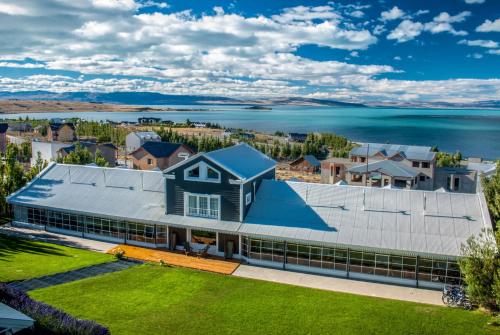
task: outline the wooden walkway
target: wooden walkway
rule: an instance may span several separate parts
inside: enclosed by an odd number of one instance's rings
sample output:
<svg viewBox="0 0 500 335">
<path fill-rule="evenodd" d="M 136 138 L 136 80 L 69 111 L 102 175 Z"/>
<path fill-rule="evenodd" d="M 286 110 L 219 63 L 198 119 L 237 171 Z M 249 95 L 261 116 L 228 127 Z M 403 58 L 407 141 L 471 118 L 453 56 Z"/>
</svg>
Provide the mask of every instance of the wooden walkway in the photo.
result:
<svg viewBox="0 0 500 335">
<path fill-rule="evenodd" d="M 128 258 L 154 262 L 160 262 L 162 259 L 165 264 L 212 272 L 229 275 L 233 273 L 237 269 L 240 264 L 240 262 L 236 260 L 226 260 L 222 258 L 210 255 L 206 258 L 201 258 L 194 256 L 187 256 L 183 253 L 163 250 L 161 249 L 154 249 L 139 247 L 128 245 L 121 245 L 109 250 L 108 253 L 113 254 L 117 248 L 125 251 L 124 256 Z"/>
</svg>

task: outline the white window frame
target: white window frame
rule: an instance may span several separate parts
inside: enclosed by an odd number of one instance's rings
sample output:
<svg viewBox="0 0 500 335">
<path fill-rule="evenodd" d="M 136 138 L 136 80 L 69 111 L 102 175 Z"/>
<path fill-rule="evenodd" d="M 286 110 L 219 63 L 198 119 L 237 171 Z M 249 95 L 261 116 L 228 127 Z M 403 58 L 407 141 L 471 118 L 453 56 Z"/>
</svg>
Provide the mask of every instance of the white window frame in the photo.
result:
<svg viewBox="0 0 500 335">
<path fill-rule="evenodd" d="M 221 181 L 221 172 L 218 170 L 209 165 L 203 161 L 200 161 L 199 163 L 192 165 L 184 170 L 184 180 L 192 181 L 205 182 L 216 183 L 220 183 Z M 217 179 L 213 178 L 208 178 L 208 170 L 209 168 L 216 172 L 218 174 L 218 178 Z M 199 177 L 191 177 L 189 176 L 189 172 L 195 168 L 199 168 Z"/>
<path fill-rule="evenodd" d="M 252 194 L 253 193 L 249 192 L 245 195 L 245 203 L 247 207 L 250 203 L 251 205 L 252 199 Z"/>
<path fill-rule="evenodd" d="M 219 195 L 204 194 L 192 193 L 184 192 L 184 216 L 198 217 L 210 219 L 214 219 L 221 220 L 221 196 Z M 217 215 L 216 217 L 208 215 L 204 215 L 200 214 L 200 198 L 207 198 L 207 210 L 210 215 L 210 211 L 217 211 Z M 190 212 L 189 203 L 189 199 L 190 195 L 196 197 L 196 209 L 195 213 Z M 218 199 L 218 205 L 216 209 L 211 208 L 211 199 Z"/>
<path fill-rule="evenodd" d="M 182 158 L 184 160 L 188 159 L 190 155 L 188 154 L 190 153 L 185 152 L 182 152 L 178 153 L 178 158 Z"/>
</svg>

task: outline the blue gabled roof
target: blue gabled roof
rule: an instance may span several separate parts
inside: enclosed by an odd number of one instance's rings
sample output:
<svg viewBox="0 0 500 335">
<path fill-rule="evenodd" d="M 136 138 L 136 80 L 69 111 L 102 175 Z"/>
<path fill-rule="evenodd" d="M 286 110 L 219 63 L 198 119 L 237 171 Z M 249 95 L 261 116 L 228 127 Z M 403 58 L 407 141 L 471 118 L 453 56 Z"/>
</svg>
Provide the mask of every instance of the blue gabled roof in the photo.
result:
<svg viewBox="0 0 500 335">
<path fill-rule="evenodd" d="M 320 162 L 315 156 L 311 155 L 305 155 L 303 158 L 313 166 L 318 167 L 322 164 Z"/>
<path fill-rule="evenodd" d="M 276 166 L 276 162 L 274 160 L 247 144 L 242 142 L 233 146 L 202 154 L 207 158 L 242 180 L 250 179 Z"/>
<path fill-rule="evenodd" d="M 174 153 L 182 144 L 178 143 L 162 142 L 148 141 L 143 144 L 141 148 L 137 149 L 136 151 L 141 149 L 142 148 L 153 156 L 157 158 L 169 157 L 172 153 Z"/>
<path fill-rule="evenodd" d="M 397 162 L 390 160 L 383 160 L 381 161 L 377 161 L 372 163 L 359 165 L 350 168 L 348 172 L 362 174 L 367 172 L 369 173 L 374 172 L 378 172 L 394 177 L 398 177 L 413 178 L 419 175 L 419 172 L 411 167 L 407 166 L 402 163 Z"/>
</svg>

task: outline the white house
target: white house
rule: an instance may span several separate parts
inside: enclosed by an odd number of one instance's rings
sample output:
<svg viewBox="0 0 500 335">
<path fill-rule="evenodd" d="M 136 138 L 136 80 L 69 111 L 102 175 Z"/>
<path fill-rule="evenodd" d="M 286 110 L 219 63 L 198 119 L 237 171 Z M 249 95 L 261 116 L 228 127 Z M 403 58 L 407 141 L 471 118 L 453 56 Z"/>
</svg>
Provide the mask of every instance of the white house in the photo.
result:
<svg viewBox="0 0 500 335">
<path fill-rule="evenodd" d="M 59 149 L 68 147 L 72 146 L 72 143 L 48 142 L 32 141 L 32 150 L 31 165 L 35 165 L 38 155 L 39 151 L 42 159 L 48 162 L 56 161 L 58 156 Z"/>
<path fill-rule="evenodd" d="M 136 150 L 140 147 L 146 142 L 152 141 L 156 142 L 160 142 L 161 140 L 160 136 L 155 132 L 151 131 L 147 131 L 149 132 L 133 132 L 129 133 L 126 137 L 126 149 L 127 153 L 130 153 Z"/>
</svg>

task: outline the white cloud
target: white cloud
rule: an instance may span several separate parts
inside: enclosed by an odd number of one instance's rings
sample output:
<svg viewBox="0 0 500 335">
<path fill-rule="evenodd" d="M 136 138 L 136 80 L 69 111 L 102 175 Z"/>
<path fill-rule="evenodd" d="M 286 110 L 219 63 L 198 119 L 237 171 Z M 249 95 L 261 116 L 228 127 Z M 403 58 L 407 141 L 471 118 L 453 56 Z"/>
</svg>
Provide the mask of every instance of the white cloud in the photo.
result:
<svg viewBox="0 0 500 335">
<path fill-rule="evenodd" d="M 170 6 L 167 2 L 159 1 L 147 0 L 139 3 L 139 7 L 143 8 L 148 7 L 156 7 L 162 9 L 170 8 Z"/>
<path fill-rule="evenodd" d="M 487 53 L 494 55 L 500 55 L 500 49 L 492 49 L 487 51 L 489 52 Z"/>
<path fill-rule="evenodd" d="M 358 18 L 362 18 L 364 16 L 364 12 L 363 12 L 359 10 L 354 10 L 356 11 L 353 11 L 349 13 L 348 14 L 353 17 Z"/>
<path fill-rule="evenodd" d="M 486 48 L 498 48 L 499 45 L 498 42 L 497 42 L 490 40 L 461 40 L 457 43 L 460 44 L 464 44 L 470 46 L 476 46 Z"/>
<path fill-rule="evenodd" d="M 465 3 L 470 4 L 481 4 L 485 2 L 485 0 L 465 0 Z"/>
<path fill-rule="evenodd" d="M 467 57 L 470 58 L 479 59 L 483 58 L 483 55 L 479 53 L 475 53 L 471 54 L 468 54 Z"/>
<path fill-rule="evenodd" d="M 419 22 L 414 22 L 410 20 L 404 20 L 392 31 L 387 35 L 387 39 L 395 39 L 398 43 L 405 42 L 411 40 L 420 35 L 425 26 Z"/>
<path fill-rule="evenodd" d="M 126 11 L 135 10 L 138 8 L 138 4 L 133 0 L 92 0 L 92 5 L 98 8 L 110 9 L 111 10 L 124 10 Z"/>
<path fill-rule="evenodd" d="M 385 25 L 376 25 L 373 30 L 373 34 L 375 35 L 379 35 L 386 31 L 385 27 L 383 26 Z"/>
<path fill-rule="evenodd" d="M 0 3 L 0 13 L 1 13 L 9 15 L 29 15 L 31 14 L 29 10 L 20 6 L 10 3 Z"/>
<path fill-rule="evenodd" d="M 405 14 L 405 12 L 400 9 L 396 6 L 395 6 L 390 10 L 381 12 L 381 20 L 386 21 L 388 21 L 398 19 L 404 16 Z"/>
<path fill-rule="evenodd" d="M 418 10 L 415 14 L 415 16 L 418 16 L 430 13 L 430 11 L 428 10 Z"/>
<path fill-rule="evenodd" d="M 500 32 L 500 18 L 494 21 L 486 20 L 479 26 L 476 29 L 477 32 Z"/>
<path fill-rule="evenodd" d="M 400 61 L 401 59 L 401 57 L 399 56 L 395 56 L 393 59 L 397 61 Z"/>
<path fill-rule="evenodd" d="M 352 51 L 350 54 L 351 57 L 359 57 L 359 53 L 356 51 Z"/>
<path fill-rule="evenodd" d="M 103 36 L 111 32 L 113 28 L 112 28 L 111 24 L 104 22 L 88 21 L 81 27 L 73 31 L 75 34 L 85 38 L 89 38 L 90 39 Z"/>
</svg>

